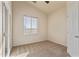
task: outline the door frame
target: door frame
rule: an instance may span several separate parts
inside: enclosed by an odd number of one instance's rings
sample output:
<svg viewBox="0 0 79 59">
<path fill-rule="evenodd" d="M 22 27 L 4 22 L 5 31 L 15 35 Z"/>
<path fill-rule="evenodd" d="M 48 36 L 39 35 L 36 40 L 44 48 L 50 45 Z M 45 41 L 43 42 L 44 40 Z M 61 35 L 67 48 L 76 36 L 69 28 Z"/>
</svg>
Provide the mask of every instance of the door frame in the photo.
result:
<svg viewBox="0 0 79 59">
<path fill-rule="evenodd" d="M 8 43 L 7 42 L 8 42 L 8 10 L 7 10 L 7 7 L 6 7 L 5 2 L 2 2 L 2 56 L 5 57 L 7 54 L 6 54 L 6 43 L 7 43 L 7 49 L 8 49 Z M 7 13 L 7 16 L 6 16 L 6 13 Z M 6 20 L 7 20 L 7 23 Z M 6 32 L 7 31 L 7 33 Z M 8 50 L 7 51 L 8 52 Z M 6 12 L 7 11 L 7 12 Z M 7 19 L 6 18 L 7 18 Z M 7 38 L 6 37 L 7 37 Z M 7 41 L 7 42 L 6 42 Z"/>
</svg>

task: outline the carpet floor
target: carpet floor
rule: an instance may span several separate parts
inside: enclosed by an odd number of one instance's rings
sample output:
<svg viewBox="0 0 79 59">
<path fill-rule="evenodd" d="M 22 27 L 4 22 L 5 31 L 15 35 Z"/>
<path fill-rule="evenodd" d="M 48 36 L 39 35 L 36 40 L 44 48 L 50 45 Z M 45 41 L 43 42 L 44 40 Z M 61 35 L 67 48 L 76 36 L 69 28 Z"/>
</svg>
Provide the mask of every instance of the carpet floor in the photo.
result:
<svg viewBox="0 0 79 59">
<path fill-rule="evenodd" d="M 17 56 L 22 57 L 69 57 L 69 54 L 67 52 L 67 48 L 59 44 L 53 42 L 47 41 L 41 41 L 43 42 L 39 42 L 31 44 L 30 44 L 19 46 L 13 47 L 11 53 L 11 55 L 9 56 L 14 57 L 19 57 Z"/>
</svg>

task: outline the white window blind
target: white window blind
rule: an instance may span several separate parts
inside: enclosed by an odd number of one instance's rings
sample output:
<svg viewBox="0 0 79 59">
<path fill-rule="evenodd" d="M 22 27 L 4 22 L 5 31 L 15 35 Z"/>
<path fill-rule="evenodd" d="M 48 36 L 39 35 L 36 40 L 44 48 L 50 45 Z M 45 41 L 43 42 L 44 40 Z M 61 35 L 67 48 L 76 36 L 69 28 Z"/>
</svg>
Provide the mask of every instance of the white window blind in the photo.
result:
<svg viewBox="0 0 79 59">
<path fill-rule="evenodd" d="M 24 34 L 36 34 L 38 31 L 38 18 L 36 17 L 28 16 L 24 16 Z"/>
</svg>

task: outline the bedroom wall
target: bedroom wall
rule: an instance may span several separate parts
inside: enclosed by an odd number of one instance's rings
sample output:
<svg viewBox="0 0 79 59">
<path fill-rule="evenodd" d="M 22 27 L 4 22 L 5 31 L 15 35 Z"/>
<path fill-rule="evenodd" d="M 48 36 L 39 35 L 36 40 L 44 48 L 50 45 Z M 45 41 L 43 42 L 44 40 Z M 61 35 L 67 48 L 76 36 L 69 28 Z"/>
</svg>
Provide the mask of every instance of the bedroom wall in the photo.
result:
<svg viewBox="0 0 79 59">
<path fill-rule="evenodd" d="M 37 42 L 45 40 L 47 40 L 47 16 L 39 10 L 31 5 L 25 2 L 13 2 L 13 46 L 24 45 L 25 44 Z M 24 23 L 23 23 L 24 21 L 23 17 L 25 16 L 23 15 L 31 16 L 38 17 L 39 21 L 39 29 L 38 34 L 36 34 L 32 36 L 29 38 L 28 36 L 24 35 Z"/>
<path fill-rule="evenodd" d="M 66 29 L 67 31 L 66 27 L 66 23 L 67 25 L 66 20 L 66 6 L 64 6 L 60 8 L 59 9 L 52 12 L 51 14 L 47 15 L 43 13 L 39 10 L 33 6 L 25 2 L 13 2 L 13 46 L 24 45 L 25 44 L 37 42 L 45 40 L 49 40 L 65 46 L 66 46 L 66 41 L 67 43 L 66 39 L 67 33 Z M 38 35 L 34 35 L 29 38 L 28 36 L 24 35 L 24 26 L 23 21 L 24 23 L 23 16 L 25 15 L 30 16 L 34 16 L 39 18 L 40 27 L 39 28 L 39 34 Z"/>
<path fill-rule="evenodd" d="M 67 30 L 66 27 L 67 23 L 66 18 L 66 6 L 63 7 L 55 11 L 49 15 L 48 16 L 48 40 L 55 42 L 62 45 L 66 46 L 67 42 L 66 44 L 67 40 L 66 38 L 67 34 Z"/>
</svg>

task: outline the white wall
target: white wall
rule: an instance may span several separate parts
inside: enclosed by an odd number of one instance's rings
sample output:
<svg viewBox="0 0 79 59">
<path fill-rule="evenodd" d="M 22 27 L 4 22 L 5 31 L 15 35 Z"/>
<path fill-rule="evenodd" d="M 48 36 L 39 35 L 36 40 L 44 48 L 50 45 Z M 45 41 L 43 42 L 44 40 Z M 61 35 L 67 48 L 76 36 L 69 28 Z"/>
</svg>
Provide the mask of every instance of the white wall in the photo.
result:
<svg viewBox="0 0 79 59">
<path fill-rule="evenodd" d="M 37 9 L 33 6 L 25 2 L 13 2 L 13 46 L 16 46 L 25 44 L 37 42 L 45 40 L 49 40 L 55 42 L 59 44 L 61 44 L 65 46 L 66 46 L 66 40 L 67 32 L 66 29 L 67 31 L 66 27 L 67 23 L 66 22 L 66 6 L 62 7 L 57 10 L 53 12 L 49 15 L 44 14 L 39 10 Z M 23 17 L 25 15 L 30 16 L 34 16 L 39 18 L 40 24 L 39 31 L 39 35 L 33 35 L 33 36 L 29 38 L 28 36 L 24 35 L 24 27 L 23 20 L 24 22 Z"/>
<path fill-rule="evenodd" d="M 63 7 L 55 11 L 49 15 L 48 16 L 48 40 L 55 42 L 59 44 L 61 44 L 65 46 L 66 46 L 66 34 L 67 36 L 66 32 L 67 33 L 66 29 L 67 31 L 66 26 L 66 6 Z"/>
<path fill-rule="evenodd" d="M 45 40 L 47 40 L 47 16 L 41 12 L 37 9 L 35 8 L 31 5 L 27 3 L 23 2 L 13 2 L 13 46 L 16 46 L 30 43 L 37 42 Z M 28 36 L 24 35 L 24 22 L 23 24 L 24 20 L 23 19 L 24 15 L 31 16 L 33 16 L 38 17 L 40 26 L 39 27 L 39 33 L 35 35 L 31 36 L 33 37 L 28 38 Z"/>
</svg>

